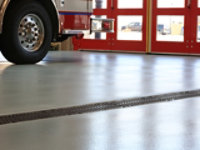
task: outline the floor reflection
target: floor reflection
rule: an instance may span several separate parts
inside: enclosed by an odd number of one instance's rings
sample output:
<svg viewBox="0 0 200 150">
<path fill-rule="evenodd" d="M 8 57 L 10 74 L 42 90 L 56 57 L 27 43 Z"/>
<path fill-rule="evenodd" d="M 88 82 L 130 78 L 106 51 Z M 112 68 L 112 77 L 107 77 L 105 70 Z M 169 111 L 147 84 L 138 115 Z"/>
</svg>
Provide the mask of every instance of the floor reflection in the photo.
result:
<svg viewBox="0 0 200 150">
<path fill-rule="evenodd" d="M 0 144 L 2 149 L 8 149 L 25 150 L 32 145 L 32 149 L 42 150 L 45 149 L 66 149 L 85 150 L 128 150 L 132 149 L 141 150 L 200 150 L 200 120 L 198 116 L 200 112 L 200 97 L 196 98 L 190 99 L 185 99 L 177 101 L 132 107 L 130 108 L 113 110 L 87 114 L 77 115 L 51 119 L 35 121 L 3 126 L 0 126 Z"/>
</svg>

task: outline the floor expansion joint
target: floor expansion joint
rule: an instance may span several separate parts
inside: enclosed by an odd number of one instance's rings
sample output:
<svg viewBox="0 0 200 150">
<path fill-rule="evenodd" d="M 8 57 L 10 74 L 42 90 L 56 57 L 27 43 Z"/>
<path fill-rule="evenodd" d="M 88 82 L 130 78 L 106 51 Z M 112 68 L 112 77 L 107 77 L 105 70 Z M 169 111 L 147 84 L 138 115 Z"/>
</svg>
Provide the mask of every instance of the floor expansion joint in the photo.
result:
<svg viewBox="0 0 200 150">
<path fill-rule="evenodd" d="M 149 96 L 130 98 L 126 99 L 109 101 L 105 102 L 87 104 L 83 105 L 68 107 L 52 109 L 36 111 L 32 111 L 28 112 L 13 114 L 4 115 L 0 115 L 0 125 L 4 125 L 7 124 L 20 122 L 27 121 L 42 119 L 57 117 L 61 116 L 72 115 L 87 113 L 113 109 L 129 107 L 133 106 L 149 104 L 153 103 L 170 101 L 183 99 L 188 98 L 196 97 L 200 96 L 200 89 L 197 90 L 185 91 L 169 93 L 167 94 L 161 94 Z"/>
</svg>

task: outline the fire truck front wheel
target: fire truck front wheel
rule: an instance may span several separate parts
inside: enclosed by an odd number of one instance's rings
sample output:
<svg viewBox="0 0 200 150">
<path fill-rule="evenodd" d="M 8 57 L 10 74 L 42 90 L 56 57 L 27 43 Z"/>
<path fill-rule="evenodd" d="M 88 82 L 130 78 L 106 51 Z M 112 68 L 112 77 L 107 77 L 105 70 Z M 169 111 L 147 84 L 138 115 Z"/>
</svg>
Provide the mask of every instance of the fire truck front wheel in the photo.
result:
<svg viewBox="0 0 200 150">
<path fill-rule="evenodd" d="M 3 31 L 3 44 L 2 53 L 6 59 L 16 64 L 32 64 L 36 63 L 40 61 L 44 58 L 48 51 L 51 42 L 52 36 L 52 29 L 50 17 L 44 7 L 38 2 L 34 0 L 24 0 L 11 6 L 6 14 L 4 22 Z"/>
</svg>

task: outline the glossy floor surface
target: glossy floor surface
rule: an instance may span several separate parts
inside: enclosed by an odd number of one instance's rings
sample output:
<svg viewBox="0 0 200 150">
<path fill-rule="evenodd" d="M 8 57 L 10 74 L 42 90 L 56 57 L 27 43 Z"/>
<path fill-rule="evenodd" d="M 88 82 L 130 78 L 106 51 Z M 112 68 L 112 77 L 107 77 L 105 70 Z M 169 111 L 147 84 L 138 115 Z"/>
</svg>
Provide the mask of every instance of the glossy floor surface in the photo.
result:
<svg viewBox="0 0 200 150">
<path fill-rule="evenodd" d="M 200 112 L 200 98 L 194 98 L 192 99 L 186 99 L 178 101 L 169 102 L 146 105 L 101 112 L 78 115 L 42 120 L 26 122 L 14 124 L 0 126 L 0 148 L 3 150 L 200 150 L 200 120 L 199 116 Z"/>
<path fill-rule="evenodd" d="M 21 65 L 17 66 L 9 63 L 0 55 L 0 116 L 8 114 L 12 114 L 57 108 L 76 106 L 100 102 L 120 101 L 124 99 L 131 98 L 176 92 L 198 90 L 200 89 L 200 57 L 173 56 L 132 54 L 124 54 L 84 52 L 50 52 L 44 60 L 36 65 Z M 200 97 L 195 97 L 168 102 L 149 104 L 120 109 L 73 115 L 47 119 L 0 125 L 0 149 L 5 150 L 73 150 L 177 150 L 200 150 L 200 121 L 199 117 L 200 111 Z"/>
<path fill-rule="evenodd" d="M 36 65 L 14 65 L 5 61 L 1 55 L 0 70 L 0 115 L 5 114 L 16 113 L 54 108 L 72 106 L 100 102 L 115 100 L 158 94 L 174 92 L 187 90 L 200 89 L 200 57 L 169 56 L 150 55 L 132 54 L 123 54 L 84 52 L 50 52 L 47 57 L 43 61 Z"/>
</svg>

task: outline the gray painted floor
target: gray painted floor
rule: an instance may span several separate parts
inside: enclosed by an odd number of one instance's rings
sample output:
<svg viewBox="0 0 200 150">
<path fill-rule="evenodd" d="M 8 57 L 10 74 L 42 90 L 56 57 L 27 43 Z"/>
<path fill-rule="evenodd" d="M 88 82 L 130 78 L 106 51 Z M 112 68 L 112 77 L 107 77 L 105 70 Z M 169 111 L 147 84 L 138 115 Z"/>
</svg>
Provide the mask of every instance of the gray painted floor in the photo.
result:
<svg viewBox="0 0 200 150">
<path fill-rule="evenodd" d="M 200 121 L 199 117 L 200 111 L 200 98 L 193 98 L 170 102 L 153 104 L 114 110 L 80 115 L 62 117 L 58 118 L 26 122 L 0 126 L 0 149 L 5 150 L 200 150 Z"/>
<path fill-rule="evenodd" d="M 18 66 L 10 64 L 7 62 L 1 62 L 0 67 L 0 114 L 6 114 L 24 112 L 32 110 L 40 110 L 52 108 L 63 107 L 114 100 L 118 100 L 149 95 L 167 93 L 187 90 L 200 89 L 200 57 L 169 56 L 130 54 L 120 54 L 76 52 L 50 52 L 44 61 L 36 65 L 22 65 Z"/>
<path fill-rule="evenodd" d="M 196 90 L 200 89 L 200 57 L 173 56 L 155 55 L 101 53 L 87 52 L 50 52 L 44 60 L 36 65 L 23 65 L 17 66 L 9 63 L 0 55 L 0 115 L 12 114 L 24 112 L 64 107 L 76 106 L 86 104 L 131 98 L 165 93 Z M 177 100 L 176 101 L 137 106 L 128 108 L 69 116 L 24 122 L 0 126 L 0 149 L 9 150 L 42 150 L 46 149 L 53 150 L 118 150 L 128 150 L 132 149 L 139 150 L 200 150 L 200 120 L 198 116 L 200 113 L 200 97 Z"/>
</svg>

